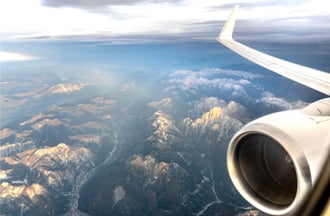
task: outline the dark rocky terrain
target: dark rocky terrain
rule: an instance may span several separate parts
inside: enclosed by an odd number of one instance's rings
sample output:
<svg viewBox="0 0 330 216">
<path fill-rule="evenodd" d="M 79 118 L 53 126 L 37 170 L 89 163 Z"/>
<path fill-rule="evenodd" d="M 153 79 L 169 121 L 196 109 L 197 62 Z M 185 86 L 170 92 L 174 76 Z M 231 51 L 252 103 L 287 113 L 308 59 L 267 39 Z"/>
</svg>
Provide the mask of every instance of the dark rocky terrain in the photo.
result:
<svg viewBox="0 0 330 216">
<path fill-rule="evenodd" d="M 44 77 L 44 83 L 50 83 L 41 87 L 36 83 L 28 83 L 24 86 L 25 81 L 14 84 L 21 87 L 14 89 L 13 85 L 8 86 L 2 99 L 6 104 L 1 108 L 13 117 L 24 110 L 19 104 L 29 109 L 13 121 L 8 122 L 3 126 L 0 134 L 1 142 L 0 152 L 1 156 L 0 190 L 1 214 L 8 215 L 192 215 L 258 215 L 240 197 L 234 189 L 228 177 L 226 166 L 226 149 L 232 135 L 241 127 L 248 117 L 248 112 L 245 107 L 235 102 L 227 103 L 214 97 L 199 96 L 195 99 L 196 95 L 182 91 L 168 92 L 166 82 L 157 97 L 148 95 L 141 99 L 135 95 L 139 93 L 131 82 L 124 83 L 118 90 L 101 91 L 92 83 L 62 83 L 49 75 Z"/>
</svg>

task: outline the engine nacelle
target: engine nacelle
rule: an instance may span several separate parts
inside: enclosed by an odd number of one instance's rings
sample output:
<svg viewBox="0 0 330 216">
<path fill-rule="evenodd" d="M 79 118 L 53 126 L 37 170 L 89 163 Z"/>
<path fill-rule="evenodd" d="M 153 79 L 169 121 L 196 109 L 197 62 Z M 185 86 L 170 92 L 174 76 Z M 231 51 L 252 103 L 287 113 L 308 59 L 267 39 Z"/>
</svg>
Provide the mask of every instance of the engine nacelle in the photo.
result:
<svg viewBox="0 0 330 216">
<path fill-rule="evenodd" d="M 313 103 L 301 110 L 286 111 L 272 114 L 265 116 L 251 122 L 241 129 L 232 139 L 227 151 L 227 165 L 231 179 L 236 188 L 246 200 L 254 206 L 267 214 L 276 215 L 293 215 L 298 210 L 300 206 L 311 191 L 326 159 L 330 149 L 330 97 Z"/>
</svg>

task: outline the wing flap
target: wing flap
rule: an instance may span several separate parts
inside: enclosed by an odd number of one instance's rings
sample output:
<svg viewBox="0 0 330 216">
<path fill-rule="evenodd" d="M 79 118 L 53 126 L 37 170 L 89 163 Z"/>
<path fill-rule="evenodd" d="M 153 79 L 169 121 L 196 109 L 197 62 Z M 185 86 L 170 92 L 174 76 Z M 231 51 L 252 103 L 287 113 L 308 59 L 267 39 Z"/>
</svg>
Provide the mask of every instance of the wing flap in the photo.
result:
<svg viewBox="0 0 330 216">
<path fill-rule="evenodd" d="M 251 48 L 236 41 L 232 39 L 232 35 L 234 28 L 236 19 L 236 15 L 238 11 L 238 6 L 235 6 L 229 18 L 223 28 L 217 39 L 221 43 L 238 54 L 257 64 L 281 75 L 306 86 L 318 91 L 329 96 L 330 96 L 330 75 L 329 73 L 311 68 L 297 64 L 278 58 L 274 57 Z"/>
</svg>

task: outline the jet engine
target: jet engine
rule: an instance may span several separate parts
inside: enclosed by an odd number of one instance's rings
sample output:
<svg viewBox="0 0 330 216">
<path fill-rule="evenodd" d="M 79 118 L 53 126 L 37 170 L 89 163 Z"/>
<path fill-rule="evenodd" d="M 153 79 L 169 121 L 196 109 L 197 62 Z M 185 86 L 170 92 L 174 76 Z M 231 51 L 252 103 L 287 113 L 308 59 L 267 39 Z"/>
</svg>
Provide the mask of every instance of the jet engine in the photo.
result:
<svg viewBox="0 0 330 216">
<path fill-rule="evenodd" d="M 236 188 L 244 198 L 254 206 L 267 214 L 276 215 L 294 215 L 297 211 L 314 186 L 318 176 L 329 153 L 330 147 L 330 97 L 313 103 L 300 110 L 294 110 L 279 112 L 262 117 L 251 122 L 242 128 L 232 139 L 229 145 L 227 155 L 227 164 L 231 180 Z"/>
</svg>

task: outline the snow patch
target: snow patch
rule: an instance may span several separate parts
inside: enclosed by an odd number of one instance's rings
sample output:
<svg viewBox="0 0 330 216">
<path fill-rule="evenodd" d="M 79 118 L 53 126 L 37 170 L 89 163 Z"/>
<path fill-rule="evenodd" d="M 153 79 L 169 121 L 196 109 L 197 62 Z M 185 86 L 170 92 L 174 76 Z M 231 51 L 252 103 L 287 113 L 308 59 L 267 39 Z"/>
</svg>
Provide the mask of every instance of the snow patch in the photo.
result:
<svg viewBox="0 0 330 216">
<path fill-rule="evenodd" d="M 125 191 L 123 187 L 124 186 L 120 186 L 116 187 L 114 191 L 113 202 L 114 202 L 113 207 L 125 197 Z"/>
</svg>

